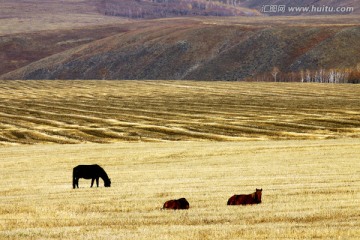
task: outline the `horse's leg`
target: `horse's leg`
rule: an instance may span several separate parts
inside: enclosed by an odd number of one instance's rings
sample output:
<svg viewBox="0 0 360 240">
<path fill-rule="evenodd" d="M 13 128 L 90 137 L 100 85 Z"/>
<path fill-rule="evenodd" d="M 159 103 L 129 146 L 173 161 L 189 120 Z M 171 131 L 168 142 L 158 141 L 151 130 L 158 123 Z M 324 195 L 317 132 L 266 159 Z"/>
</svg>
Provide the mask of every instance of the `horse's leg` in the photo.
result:
<svg viewBox="0 0 360 240">
<path fill-rule="evenodd" d="M 72 180 L 73 185 L 73 189 L 75 189 L 77 184 L 78 179 L 77 174 L 77 172 L 75 168 L 73 170 L 73 175 L 72 173 L 73 180 L 72 178 L 73 182 Z"/>
<path fill-rule="evenodd" d="M 99 177 L 97 177 L 96 180 L 97 187 L 99 187 Z"/>
<path fill-rule="evenodd" d="M 79 180 L 80 179 L 75 177 L 73 180 L 73 188 L 76 189 L 74 188 L 79 188 L 78 184 Z"/>
<path fill-rule="evenodd" d="M 95 178 L 92 178 L 91 185 L 92 188 L 93 186 L 93 185 Z"/>
</svg>

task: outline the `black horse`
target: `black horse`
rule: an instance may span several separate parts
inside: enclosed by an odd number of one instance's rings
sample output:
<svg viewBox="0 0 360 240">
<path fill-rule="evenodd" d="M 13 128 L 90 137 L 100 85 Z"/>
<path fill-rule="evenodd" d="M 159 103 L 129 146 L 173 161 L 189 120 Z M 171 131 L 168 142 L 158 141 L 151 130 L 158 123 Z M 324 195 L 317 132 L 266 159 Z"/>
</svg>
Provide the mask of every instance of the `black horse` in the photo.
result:
<svg viewBox="0 0 360 240">
<path fill-rule="evenodd" d="M 99 178 L 102 178 L 105 187 L 110 187 L 111 183 L 111 181 L 106 173 L 103 168 L 96 164 L 92 165 L 79 165 L 73 168 L 73 188 L 75 189 L 76 187 L 79 188 L 78 184 L 79 182 L 79 178 L 90 179 L 92 179 L 91 184 L 91 188 L 93 185 L 95 179 L 98 188 L 99 184 Z"/>
</svg>

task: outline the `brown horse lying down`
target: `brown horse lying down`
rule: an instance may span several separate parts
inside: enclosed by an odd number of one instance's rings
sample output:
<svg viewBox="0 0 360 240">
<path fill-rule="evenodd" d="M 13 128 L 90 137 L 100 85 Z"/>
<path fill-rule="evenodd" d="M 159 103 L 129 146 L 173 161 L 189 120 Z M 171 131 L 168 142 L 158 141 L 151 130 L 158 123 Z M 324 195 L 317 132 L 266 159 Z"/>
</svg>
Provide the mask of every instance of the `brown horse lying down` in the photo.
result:
<svg viewBox="0 0 360 240">
<path fill-rule="evenodd" d="M 261 203 L 261 201 L 262 189 L 256 189 L 256 192 L 246 195 L 245 194 L 239 195 L 234 195 L 228 199 L 227 205 L 242 205 L 253 204 L 257 204 Z"/>
<path fill-rule="evenodd" d="M 170 200 L 165 202 L 163 206 L 163 209 L 175 209 L 173 210 L 180 209 L 189 209 L 189 205 L 188 201 L 184 198 L 179 198 L 181 199 L 174 200 Z"/>
</svg>

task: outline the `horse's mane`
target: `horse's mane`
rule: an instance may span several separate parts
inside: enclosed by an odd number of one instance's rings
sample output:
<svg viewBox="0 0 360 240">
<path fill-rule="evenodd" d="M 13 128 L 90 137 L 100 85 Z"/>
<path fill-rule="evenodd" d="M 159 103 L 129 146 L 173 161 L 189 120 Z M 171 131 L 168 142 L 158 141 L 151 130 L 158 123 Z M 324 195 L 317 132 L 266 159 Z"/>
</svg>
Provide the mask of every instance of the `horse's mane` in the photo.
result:
<svg viewBox="0 0 360 240">
<path fill-rule="evenodd" d="M 107 174 L 103 168 L 101 168 L 102 172 L 103 173 L 101 173 L 103 178 L 107 180 L 109 179 L 109 178 Z"/>
<path fill-rule="evenodd" d="M 107 174 L 104 169 L 97 164 L 94 165 L 98 167 L 100 172 L 99 173 L 101 178 L 103 178 L 105 180 L 109 180 L 109 178 Z"/>
</svg>

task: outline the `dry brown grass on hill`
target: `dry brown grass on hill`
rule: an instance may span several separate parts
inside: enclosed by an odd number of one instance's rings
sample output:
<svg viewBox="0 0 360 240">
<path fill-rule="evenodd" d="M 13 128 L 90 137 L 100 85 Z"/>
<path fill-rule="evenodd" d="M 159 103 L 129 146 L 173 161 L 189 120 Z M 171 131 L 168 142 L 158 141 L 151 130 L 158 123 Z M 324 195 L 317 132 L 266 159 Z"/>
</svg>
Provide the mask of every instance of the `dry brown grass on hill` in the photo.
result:
<svg viewBox="0 0 360 240">
<path fill-rule="evenodd" d="M 0 75 L 24 66 L 30 63 L 63 51 L 103 38 L 124 32 L 129 31 L 131 26 L 119 24 L 111 24 L 103 26 L 88 26 L 85 28 L 80 28 L 61 30 L 53 30 L 41 31 L 34 33 L 26 33 L 9 35 L 1 37 L 0 50 L 2 53 L 0 56 L 0 60 L 2 63 L 0 66 Z"/>
<path fill-rule="evenodd" d="M 268 18 L 262 17 L 250 19 L 246 18 L 183 18 L 147 21 L 125 24 L 120 27 L 118 33 L 110 31 L 106 35 L 102 34 L 102 39 L 91 37 L 100 28 L 89 28 L 79 31 L 78 37 L 73 37 L 65 31 L 41 34 L 45 38 L 37 38 L 31 35 L 11 36 L 2 39 L 0 46 L 4 53 L 1 58 L 8 64 L 0 68 L 0 79 L 111 79 L 115 80 L 119 79 L 194 80 L 242 80 L 246 79 L 266 81 L 272 81 L 271 70 L 276 68 L 281 71 L 280 81 L 301 81 L 301 74 L 309 70 L 312 76 L 316 76 L 319 71 L 332 72 L 333 68 L 341 72 L 349 72 L 359 63 L 360 45 L 358 40 L 360 36 L 359 17 L 335 17 L 331 20 L 327 17 L 313 17 L 309 19 L 298 17 Z M 53 44 L 75 43 L 60 51 L 47 51 L 60 48 Z M 9 42 L 20 43 L 22 51 L 19 51 L 16 45 L 8 46 Z M 48 48 L 41 48 L 46 42 L 41 39 L 49 39 Z M 63 38 L 56 43 L 58 33 Z M 346 82 L 346 79 L 338 81 Z"/>
<path fill-rule="evenodd" d="M 40 0 L 1 0 L 0 17 L 0 36 L 4 35 L 13 34 L 34 32 L 48 30 L 56 30 L 77 28 L 118 23 L 128 22 L 128 20 L 123 18 L 107 16 L 100 14 L 97 10 L 96 4 L 98 4 L 98 1 L 86 0 L 87 1 L 69 0 L 56 1 Z"/>
<path fill-rule="evenodd" d="M 89 81 L 0 81 L 0 144 L 69 143 L 92 142 L 105 143 L 123 141 L 157 141 L 204 140 L 238 141 L 247 140 L 314 139 L 342 138 L 347 137 L 360 138 L 360 128 L 359 85 L 344 85 L 287 83 L 204 82 L 186 81 Z"/>
<path fill-rule="evenodd" d="M 64 30 L 78 28 L 87 28 L 90 26 L 98 26 L 112 24 L 120 24 L 130 22 L 126 19 L 106 16 L 97 15 L 77 14 L 73 14 L 69 15 L 63 14 L 58 15 L 56 14 L 41 14 L 43 15 L 32 16 L 21 18 L 12 18 L 0 19 L 0 36 L 12 34 L 31 33 L 39 31 L 60 30 Z"/>
</svg>

